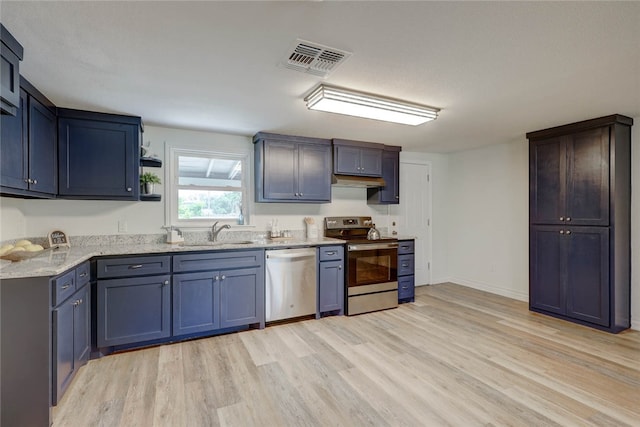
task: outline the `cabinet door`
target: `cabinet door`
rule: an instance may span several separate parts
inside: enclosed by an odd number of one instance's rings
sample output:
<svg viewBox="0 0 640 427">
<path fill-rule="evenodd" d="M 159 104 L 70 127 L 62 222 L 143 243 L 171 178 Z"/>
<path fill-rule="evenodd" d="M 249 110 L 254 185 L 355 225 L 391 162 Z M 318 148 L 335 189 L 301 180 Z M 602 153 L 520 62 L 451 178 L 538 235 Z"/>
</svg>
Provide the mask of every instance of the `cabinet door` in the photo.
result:
<svg viewBox="0 0 640 427">
<path fill-rule="evenodd" d="M 27 111 L 26 112 L 27 95 L 25 91 L 21 89 L 20 96 L 19 107 L 16 112 L 15 116 L 4 114 L 1 115 L 0 144 L 0 185 L 12 188 L 26 190 L 28 187 L 26 180 L 28 177 L 28 158 L 26 129 Z"/>
<path fill-rule="evenodd" d="M 169 337 L 171 332 L 170 281 L 169 275 L 147 277 L 99 280 L 97 284 L 97 341 L 98 347 L 104 347 L 142 342 L 156 339 Z"/>
<path fill-rule="evenodd" d="M 566 188 L 566 144 L 560 137 L 542 140 L 537 140 L 530 145 L 530 222 L 536 224 L 564 224 Z"/>
<path fill-rule="evenodd" d="M 263 275 L 260 268 L 246 268 L 248 269 L 226 270 L 220 271 L 220 327 L 223 328 L 253 324 L 262 322 L 264 318 L 264 284 Z"/>
<path fill-rule="evenodd" d="M 342 311 L 344 304 L 344 277 L 343 260 L 325 261 L 319 263 L 319 288 L 318 309 L 320 313 L 338 310 Z"/>
<path fill-rule="evenodd" d="M 559 226 L 531 226 L 530 231 L 530 307 L 539 309 L 558 314 L 565 314 L 566 298 L 563 282 L 565 276 L 563 243 L 566 235 L 559 233 L 565 229 Z"/>
<path fill-rule="evenodd" d="M 71 298 L 52 311 L 53 341 L 53 358 L 52 401 L 55 405 L 61 397 L 73 376 L 74 370 L 74 298 Z"/>
<path fill-rule="evenodd" d="M 76 370 L 81 366 L 88 361 L 90 352 L 90 322 L 91 318 L 90 309 L 90 285 L 86 285 L 73 297 L 74 303 L 74 369 Z"/>
<path fill-rule="evenodd" d="M 28 101 L 28 107 L 29 111 L 28 120 L 29 162 L 29 172 L 28 176 L 32 181 L 29 186 L 30 190 L 51 194 L 57 194 L 57 161 L 56 116 L 48 109 L 33 97 L 29 96 Z"/>
<path fill-rule="evenodd" d="M 334 148 L 334 172 L 339 174 L 358 175 L 360 174 L 361 148 L 349 146 L 335 145 Z"/>
<path fill-rule="evenodd" d="M 265 141 L 264 148 L 263 197 L 269 200 L 291 200 L 296 198 L 297 188 L 297 178 L 298 172 L 296 144 L 288 142 L 274 141 Z"/>
<path fill-rule="evenodd" d="M 574 318 L 609 327 L 609 229 L 604 227 L 571 227 L 566 230 L 564 238 L 567 248 L 567 280 L 567 315 Z"/>
<path fill-rule="evenodd" d="M 568 138 L 567 147 L 567 194 L 565 219 L 568 225 L 600 225 L 605 226 L 609 225 L 609 127 L 603 127 L 575 134 Z"/>
<path fill-rule="evenodd" d="M 14 115 L 19 107 L 20 100 L 19 69 L 19 65 L 22 55 L 22 47 L 18 45 L 20 53 L 17 54 L 8 47 L 18 44 L 3 26 L 2 29 L 2 42 L 0 42 L 0 64 L 2 72 L 0 74 L 0 107 L 3 114 Z M 8 45 L 3 42 L 7 41 Z"/>
<path fill-rule="evenodd" d="M 369 176 L 382 176 L 382 154 L 383 150 L 381 149 L 361 148 L 361 156 L 359 174 Z"/>
<path fill-rule="evenodd" d="M 393 204 L 399 204 L 399 152 L 392 152 L 386 151 L 383 153 L 382 164 L 382 176 L 385 182 L 385 186 L 380 191 L 380 201 L 384 203 Z"/>
<path fill-rule="evenodd" d="M 200 273 L 177 274 L 173 276 L 173 299 L 172 303 L 173 325 L 173 336 L 214 330 L 219 328 L 220 324 L 219 308 L 220 304 L 219 293 L 218 272 L 209 271 Z"/>
<path fill-rule="evenodd" d="M 138 171 L 138 129 L 136 125 L 67 118 L 60 118 L 58 123 L 59 141 L 59 195 L 95 199 L 137 200 L 139 192 Z"/>
<path fill-rule="evenodd" d="M 298 144 L 298 187 L 299 199 L 313 201 L 331 201 L 331 147 L 328 145 Z"/>
</svg>

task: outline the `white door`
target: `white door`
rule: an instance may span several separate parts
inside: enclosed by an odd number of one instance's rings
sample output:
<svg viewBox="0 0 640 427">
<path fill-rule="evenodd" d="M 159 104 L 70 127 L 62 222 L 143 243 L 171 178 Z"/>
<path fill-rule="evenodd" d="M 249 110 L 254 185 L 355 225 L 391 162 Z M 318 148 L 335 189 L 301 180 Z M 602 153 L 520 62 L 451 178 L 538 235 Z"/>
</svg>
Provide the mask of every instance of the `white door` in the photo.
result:
<svg viewBox="0 0 640 427">
<path fill-rule="evenodd" d="M 415 286 L 431 284 L 430 266 L 431 262 L 431 197 L 430 164 L 426 162 L 418 163 L 419 162 L 400 161 L 400 200 L 398 216 L 398 233 L 402 235 L 415 236 Z"/>
</svg>

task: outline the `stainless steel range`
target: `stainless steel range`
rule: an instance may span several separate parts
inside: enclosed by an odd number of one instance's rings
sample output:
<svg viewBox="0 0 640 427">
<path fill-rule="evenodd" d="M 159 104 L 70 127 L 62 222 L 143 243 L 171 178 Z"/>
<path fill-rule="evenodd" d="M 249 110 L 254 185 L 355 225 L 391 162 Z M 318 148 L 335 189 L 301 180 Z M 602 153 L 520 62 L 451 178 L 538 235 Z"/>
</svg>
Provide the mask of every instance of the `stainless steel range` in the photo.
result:
<svg viewBox="0 0 640 427">
<path fill-rule="evenodd" d="M 398 243 L 396 238 L 383 238 L 375 240 L 366 239 L 370 229 L 374 226 L 371 217 L 325 217 L 325 236 L 335 238 L 347 240 L 347 276 L 345 294 L 347 295 L 345 311 L 347 315 L 351 315 L 391 308 L 398 307 L 397 254 Z"/>
</svg>

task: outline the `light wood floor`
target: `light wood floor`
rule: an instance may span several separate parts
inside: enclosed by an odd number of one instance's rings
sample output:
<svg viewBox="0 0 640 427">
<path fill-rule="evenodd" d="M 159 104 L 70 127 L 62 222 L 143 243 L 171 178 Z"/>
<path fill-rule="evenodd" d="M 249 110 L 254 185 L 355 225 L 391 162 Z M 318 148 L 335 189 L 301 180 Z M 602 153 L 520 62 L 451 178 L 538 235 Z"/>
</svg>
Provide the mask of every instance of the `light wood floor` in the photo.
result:
<svg viewBox="0 0 640 427">
<path fill-rule="evenodd" d="M 416 302 L 402 305 L 397 309 L 351 317 L 329 317 L 113 355 L 89 362 L 80 372 L 54 413 L 55 427 L 82 426 L 408 426 L 640 426 L 640 332 L 629 331 L 613 335 L 529 312 L 525 303 L 451 284 L 418 288 Z"/>
</svg>

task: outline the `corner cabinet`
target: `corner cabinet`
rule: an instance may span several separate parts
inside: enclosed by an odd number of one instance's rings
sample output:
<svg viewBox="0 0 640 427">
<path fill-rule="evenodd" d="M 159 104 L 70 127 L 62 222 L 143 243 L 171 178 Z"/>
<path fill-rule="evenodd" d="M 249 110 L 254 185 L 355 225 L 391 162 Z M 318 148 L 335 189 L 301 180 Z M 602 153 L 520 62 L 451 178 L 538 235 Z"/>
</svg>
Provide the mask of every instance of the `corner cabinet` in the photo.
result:
<svg viewBox="0 0 640 427">
<path fill-rule="evenodd" d="M 2 154 L 0 158 L 0 176 L 1 194 L 37 198 L 50 198 L 55 197 L 57 190 L 57 151 L 56 108 L 51 102 L 26 80 L 22 78 L 19 104 L 14 115 L 2 115 L 0 147 Z"/>
<path fill-rule="evenodd" d="M 382 177 L 385 183 L 385 187 L 373 188 L 367 188 L 367 204 L 399 204 L 400 200 L 399 172 L 400 164 L 400 155 L 401 147 L 397 146 L 385 146 L 382 155 Z"/>
<path fill-rule="evenodd" d="M 631 135 L 632 119 L 621 115 L 614 115 L 529 133 L 530 153 L 530 310 L 535 311 L 611 332 L 619 332 L 630 327 L 630 265 Z"/>
<path fill-rule="evenodd" d="M 255 154 L 255 176 L 256 202 L 330 203 L 331 199 L 331 140 L 264 133 L 258 133 L 253 138 Z"/>
<path fill-rule="evenodd" d="M 67 109 L 58 109 L 58 166 L 59 196 L 63 198 L 103 200 L 139 200 L 139 144 L 142 125 L 140 117 L 126 116 Z"/>
<path fill-rule="evenodd" d="M 382 161 L 383 149 L 381 144 L 337 139 L 333 139 L 333 169 L 334 173 L 339 174 L 359 176 L 382 177 Z"/>
</svg>

